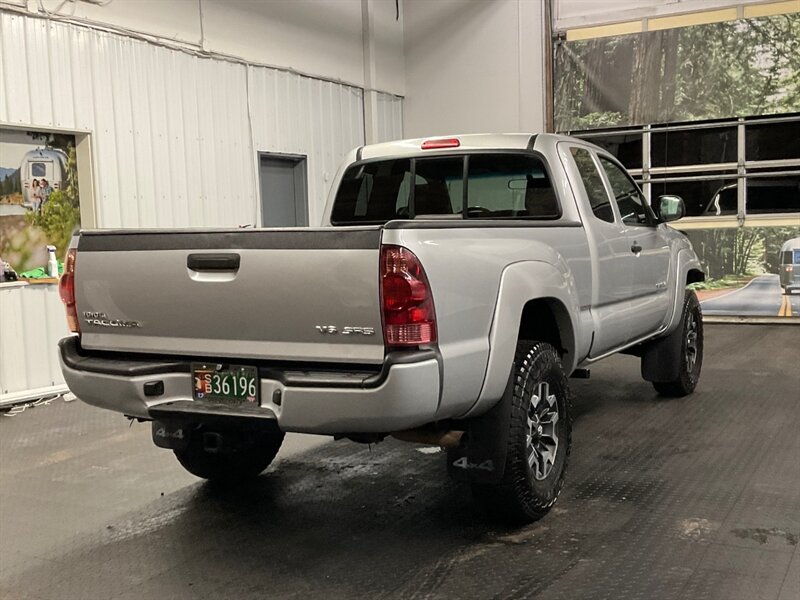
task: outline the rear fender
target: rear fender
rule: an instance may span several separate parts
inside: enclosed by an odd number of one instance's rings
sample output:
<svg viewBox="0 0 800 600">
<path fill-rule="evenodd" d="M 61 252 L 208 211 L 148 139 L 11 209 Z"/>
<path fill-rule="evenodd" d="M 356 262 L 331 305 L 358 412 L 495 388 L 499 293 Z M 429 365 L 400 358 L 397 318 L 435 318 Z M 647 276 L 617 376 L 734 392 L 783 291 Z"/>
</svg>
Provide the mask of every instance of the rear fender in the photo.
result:
<svg viewBox="0 0 800 600">
<path fill-rule="evenodd" d="M 487 411 L 501 399 L 506 388 L 514 357 L 523 311 L 527 303 L 532 300 L 546 300 L 555 316 L 558 326 L 563 353 L 562 358 L 565 372 L 569 374 L 577 364 L 576 356 L 582 350 L 576 346 L 586 345 L 576 337 L 579 314 L 578 295 L 574 280 L 566 264 L 562 263 L 552 264 L 534 261 L 522 261 L 507 266 L 502 273 L 499 290 L 489 337 L 489 356 L 483 386 L 478 399 L 463 417 L 471 417 L 479 415 Z"/>
</svg>

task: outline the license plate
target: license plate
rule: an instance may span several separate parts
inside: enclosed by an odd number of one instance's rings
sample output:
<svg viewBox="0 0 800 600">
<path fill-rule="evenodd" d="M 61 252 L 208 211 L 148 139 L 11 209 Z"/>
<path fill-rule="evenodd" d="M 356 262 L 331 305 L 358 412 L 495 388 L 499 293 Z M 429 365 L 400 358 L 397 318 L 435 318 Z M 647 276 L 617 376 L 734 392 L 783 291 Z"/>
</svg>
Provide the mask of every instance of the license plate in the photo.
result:
<svg viewBox="0 0 800 600">
<path fill-rule="evenodd" d="M 192 367 L 193 381 L 193 399 L 227 404 L 259 404 L 258 375 L 256 367 L 221 364 L 213 364 L 193 363 Z"/>
</svg>

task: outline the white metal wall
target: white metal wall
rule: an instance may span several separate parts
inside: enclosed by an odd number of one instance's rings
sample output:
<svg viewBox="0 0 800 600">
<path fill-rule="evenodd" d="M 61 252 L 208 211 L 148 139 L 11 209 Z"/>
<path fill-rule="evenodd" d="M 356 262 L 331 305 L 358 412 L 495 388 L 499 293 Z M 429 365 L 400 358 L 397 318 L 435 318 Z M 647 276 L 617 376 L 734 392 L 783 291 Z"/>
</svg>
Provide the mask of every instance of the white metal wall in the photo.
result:
<svg viewBox="0 0 800 600">
<path fill-rule="evenodd" d="M 0 124 L 83 131 L 91 133 L 97 227 L 145 227 L 232 226 L 258 223 L 257 152 L 302 154 L 307 156 L 310 224 L 319 224 L 330 183 L 345 152 L 364 143 L 363 91 L 356 87 L 324 81 L 269 68 L 210 58 L 95 29 L 0 11 Z M 54 343 L 66 333 L 55 287 L 1 288 L 0 332 L 0 385 L 3 396 L 61 386 Z M 402 138 L 401 98 L 382 94 L 379 124 L 387 139 Z M 38 294 L 47 299 L 46 326 L 42 328 L 42 306 L 30 304 L 26 298 Z"/>
<path fill-rule="evenodd" d="M 376 142 L 383 142 L 403 139 L 403 113 L 402 98 L 389 94 L 377 93 L 378 125 L 377 138 Z"/>
<path fill-rule="evenodd" d="M 362 89 L 308 78 L 285 72 L 258 67 L 248 67 L 250 100 L 251 104 L 253 145 L 255 151 L 298 154 L 307 156 L 309 207 L 309 223 L 319 225 L 330 183 L 344 155 L 353 148 L 364 143 L 363 94 Z"/>
<path fill-rule="evenodd" d="M 363 90 L 266 68 L 206 58 L 109 33 L 7 13 L 0 13 L 0 80 L 5 88 L 0 96 L 0 122 L 91 131 L 95 166 L 96 225 L 103 227 L 232 226 L 256 222 L 256 151 L 307 154 L 308 160 L 310 219 L 321 216 L 328 183 L 344 153 L 363 142 Z"/>
<path fill-rule="evenodd" d="M 56 286 L 43 284 L 37 285 L 17 285 L 7 284 L 0 287 L 0 406 L 22 399 L 40 396 L 66 390 L 58 363 L 55 341 L 68 335 L 64 313 Z"/>
</svg>

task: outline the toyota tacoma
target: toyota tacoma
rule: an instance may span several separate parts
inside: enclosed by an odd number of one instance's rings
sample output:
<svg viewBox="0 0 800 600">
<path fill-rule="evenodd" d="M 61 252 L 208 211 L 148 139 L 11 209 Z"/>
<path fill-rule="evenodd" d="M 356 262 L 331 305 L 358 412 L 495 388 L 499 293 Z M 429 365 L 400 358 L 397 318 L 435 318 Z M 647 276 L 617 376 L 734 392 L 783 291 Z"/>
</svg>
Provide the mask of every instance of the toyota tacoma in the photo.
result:
<svg viewBox="0 0 800 600">
<path fill-rule="evenodd" d="M 702 269 L 687 237 L 665 224 L 684 215 L 682 199 L 663 195 L 651 205 L 634 180 L 611 154 L 585 141 L 558 135 L 503 134 L 409 140 L 365 146 L 352 151 L 335 177 L 321 227 L 298 229 L 84 230 L 72 240 L 59 288 L 73 335 L 59 342 L 63 373 L 70 390 L 82 401 L 151 423 L 154 443 L 173 451 L 184 468 L 202 478 L 229 483 L 259 475 L 275 457 L 286 431 L 326 434 L 372 444 L 388 436 L 446 447 L 448 474 L 471 485 L 475 498 L 491 512 L 520 523 L 541 518 L 555 503 L 564 482 L 571 432 L 569 377 L 588 377 L 588 365 L 619 352 L 641 357 L 641 375 L 663 396 L 684 396 L 696 389 L 702 363 L 703 327 L 699 303 L 688 285 L 703 280 Z"/>
</svg>

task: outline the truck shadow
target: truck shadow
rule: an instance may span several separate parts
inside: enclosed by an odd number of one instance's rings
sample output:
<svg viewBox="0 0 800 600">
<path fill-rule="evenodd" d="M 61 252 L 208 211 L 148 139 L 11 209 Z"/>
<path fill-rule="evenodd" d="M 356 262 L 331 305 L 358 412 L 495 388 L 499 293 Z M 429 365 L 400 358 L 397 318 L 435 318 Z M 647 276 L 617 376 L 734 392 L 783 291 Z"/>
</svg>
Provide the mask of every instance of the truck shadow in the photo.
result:
<svg viewBox="0 0 800 600">
<path fill-rule="evenodd" d="M 277 464 L 251 484 L 228 490 L 204 483 L 188 486 L 99 531 L 71 541 L 69 548 L 55 549 L 49 569 L 25 572 L 8 587 L 15 598 L 50 598 L 56 588 L 61 598 L 130 597 L 199 597 L 201 590 L 215 590 L 219 597 L 284 597 L 338 589 L 340 597 L 350 597 L 356 590 L 410 597 L 430 578 L 464 560 L 464 552 L 480 552 L 498 545 L 498 539 L 515 531 L 486 519 L 472 503 L 468 487 L 453 483 L 446 477 L 444 453 L 424 454 L 409 444 L 387 441 L 372 449 L 347 442 L 330 444 Z"/>
</svg>

